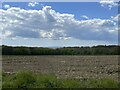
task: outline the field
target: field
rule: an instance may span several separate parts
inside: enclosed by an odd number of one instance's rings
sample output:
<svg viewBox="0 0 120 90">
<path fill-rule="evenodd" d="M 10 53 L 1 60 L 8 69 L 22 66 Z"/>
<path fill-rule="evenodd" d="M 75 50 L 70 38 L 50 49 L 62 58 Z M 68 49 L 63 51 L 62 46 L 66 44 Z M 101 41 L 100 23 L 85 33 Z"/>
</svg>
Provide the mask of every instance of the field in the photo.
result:
<svg viewBox="0 0 120 90">
<path fill-rule="evenodd" d="M 21 56 L 3 56 L 2 66 L 3 72 L 10 74 L 15 73 L 19 71 L 24 71 L 26 70 L 38 73 L 38 72 L 44 74 L 53 74 L 59 78 L 65 78 L 82 80 L 93 79 L 109 78 L 115 80 L 119 81 L 118 80 L 118 57 L 120 56 L 109 56 L 111 55 L 105 56 L 46 56 L 25 56 L 19 55 Z"/>
</svg>

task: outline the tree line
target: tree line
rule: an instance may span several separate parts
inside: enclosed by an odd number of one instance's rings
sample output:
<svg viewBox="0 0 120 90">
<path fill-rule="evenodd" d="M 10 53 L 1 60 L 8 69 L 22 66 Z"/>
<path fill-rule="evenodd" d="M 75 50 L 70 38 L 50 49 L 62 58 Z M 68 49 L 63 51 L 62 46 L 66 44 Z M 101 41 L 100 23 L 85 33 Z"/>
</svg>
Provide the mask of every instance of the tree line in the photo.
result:
<svg viewBox="0 0 120 90">
<path fill-rule="evenodd" d="M 21 46 L 17 47 L 19 46 L 14 47 L 12 46 L 7 46 L 3 45 L 1 46 L 2 48 L 2 55 L 120 55 L 120 49 L 119 51 L 120 46 L 114 45 L 105 46 L 107 45 L 101 45 L 89 47 L 67 47 L 57 48 L 53 48 L 37 47 L 27 47 Z"/>
</svg>

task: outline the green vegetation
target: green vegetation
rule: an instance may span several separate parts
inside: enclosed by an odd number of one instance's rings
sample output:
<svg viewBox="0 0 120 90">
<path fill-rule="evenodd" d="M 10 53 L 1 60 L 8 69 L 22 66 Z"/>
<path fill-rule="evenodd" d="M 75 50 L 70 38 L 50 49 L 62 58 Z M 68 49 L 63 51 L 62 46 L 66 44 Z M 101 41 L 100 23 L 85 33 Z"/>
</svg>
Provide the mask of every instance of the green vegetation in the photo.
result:
<svg viewBox="0 0 120 90">
<path fill-rule="evenodd" d="M 2 89 L 2 70 L 0 70 L 0 90 Z"/>
<path fill-rule="evenodd" d="M 4 46 L 3 44 L 2 49 L 2 54 L 5 55 L 120 55 L 119 47 L 120 47 L 120 46 L 115 46 L 116 45 L 108 46 L 102 46 L 102 45 L 90 47 L 71 47 L 55 48 L 54 49 L 52 48 L 35 47 L 24 47 L 20 46 L 22 47 L 18 47 Z"/>
<path fill-rule="evenodd" d="M 94 80 L 90 80 L 82 81 L 78 80 L 66 79 L 60 79 L 53 75 L 42 74 L 34 73 L 27 71 L 21 71 L 23 72 L 19 72 L 15 74 L 10 74 L 12 75 L 4 74 L 3 72 L 3 88 L 118 88 L 118 82 L 110 79 L 106 79 Z"/>
</svg>

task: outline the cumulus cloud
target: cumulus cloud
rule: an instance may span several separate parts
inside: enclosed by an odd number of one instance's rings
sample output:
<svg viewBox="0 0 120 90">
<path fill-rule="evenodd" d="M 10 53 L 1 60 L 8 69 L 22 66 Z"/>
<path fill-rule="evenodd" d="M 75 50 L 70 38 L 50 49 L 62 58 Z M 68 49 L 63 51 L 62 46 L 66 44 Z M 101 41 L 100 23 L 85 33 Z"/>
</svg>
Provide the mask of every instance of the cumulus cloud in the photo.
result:
<svg viewBox="0 0 120 90">
<path fill-rule="evenodd" d="M 40 3 L 37 2 L 29 2 L 28 5 L 30 7 L 34 7 L 38 4 Z"/>
<path fill-rule="evenodd" d="M 6 4 L 3 6 L 5 9 L 9 9 L 10 7 L 11 6 Z"/>
<path fill-rule="evenodd" d="M 83 15 L 80 17 L 87 19 L 89 19 L 89 17 L 85 15 Z"/>
<path fill-rule="evenodd" d="M 115 41 L 117 37 L 117 22 L 115 18 L 116 17 L 113 17 L 109 19 L 98 19 L 98 18 L 83 20 L 79 20 L 75 19 L 74 14 L 62 13 L 57 12 L 50 7 L 52 6 L 45 6 L 40 10 L 27 10 L 19 8 L 12 7 L 6 10 L 2 10 L 1 8 L 0 12 L 2 12 L 2 19 L 0 19 L 1 24 L 0 25 L 3 35 L 4 38 L 13 38 L 17 37 L 28 38 L 45 38 L 58 40 L 61 39 L 69 39 L 73 38 L 81 40 L 94 40 L 111 41 Z"/>
<path fill-rule="evenodd" d="M 106 7 L 110 8 L 108 9 L 110 10 L 112 10 L 110 9 L 118 5 L 114 0 L 101 0 L 100 2 L 101 6 Z"/>
<path fill-rule="evenodd" d="M 120 14 L 119 14 L 115 16 L 110 17 L 115 21 L 120 21 Z"/>
</svg>

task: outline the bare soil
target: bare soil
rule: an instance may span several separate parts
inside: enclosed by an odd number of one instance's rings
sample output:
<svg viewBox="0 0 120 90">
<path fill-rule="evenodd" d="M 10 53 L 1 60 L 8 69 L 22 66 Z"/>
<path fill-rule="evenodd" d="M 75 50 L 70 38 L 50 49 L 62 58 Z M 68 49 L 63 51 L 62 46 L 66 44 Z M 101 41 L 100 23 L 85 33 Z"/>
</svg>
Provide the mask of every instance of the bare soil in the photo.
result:
<svg viewBox="0 0 120 90">
<path fill-rule="evenodd" d="M 3 72 L 8 73 L 15 73 L 22 70 L 30 70 L 34 72 L 41 73 L 55 74 L 58 78 L 64 78 L 79 79 L 83 80 L 95 78 L 99 79 L 104 78 L 110 78 L 116 80 L 118 80 L 118 71 L 119 73 L 118 66 L 118 60 L 119 56 L 113 56 L 107 55 L 109 56 L 3 56 L 2 62 L 2 66 Z"/>
</svg>

